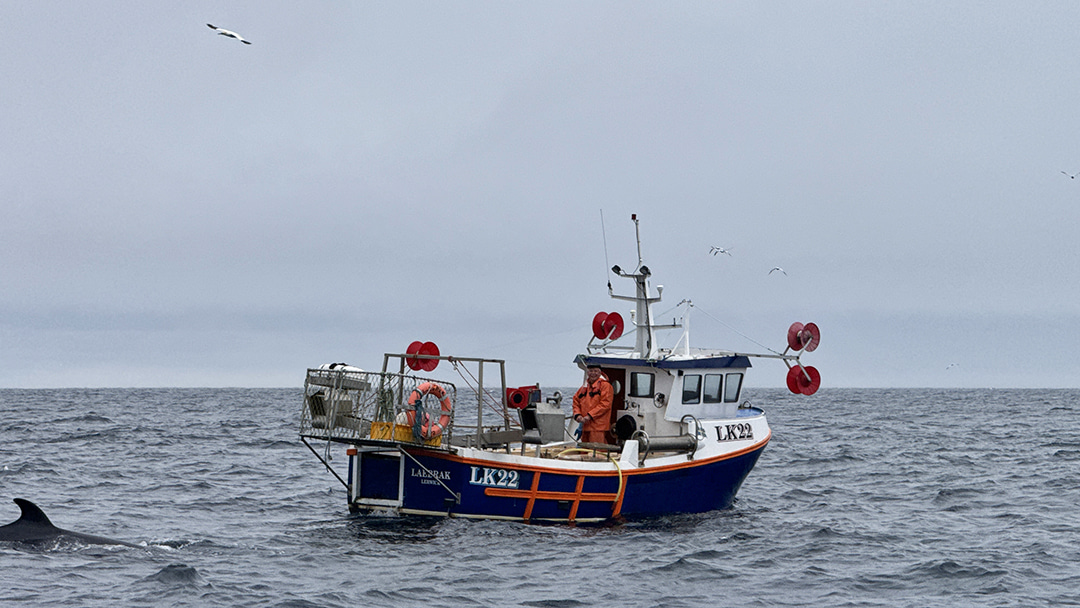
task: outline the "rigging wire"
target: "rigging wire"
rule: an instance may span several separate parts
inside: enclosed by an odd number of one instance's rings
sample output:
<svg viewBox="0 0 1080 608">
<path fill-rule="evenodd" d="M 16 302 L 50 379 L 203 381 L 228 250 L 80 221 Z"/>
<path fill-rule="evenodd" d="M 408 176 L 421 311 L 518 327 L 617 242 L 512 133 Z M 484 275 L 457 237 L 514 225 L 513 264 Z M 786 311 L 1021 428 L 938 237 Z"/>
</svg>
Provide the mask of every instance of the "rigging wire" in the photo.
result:
<svg viewBox="0 0 1080 608">
<path fill-rule="evenodd" d="M 458 365 L 458 362 L 454 361 L 452 366 L 468 387 L 474 390 L 478 394 L 478 398 L 495 414 L 501 416 L 503 414 L 496 396 L 491 393 L 489 389 L 482 389 L 479 384 L 479 380 L 475 377 L 470 369 L 464 365 Z M 469 377 L 464 376 L 467 373 Z"/>
<path fill-rule="evenodd" d="M 706 311 L 700 308 L 695 306 L 701 313 L 724 326 L 740 336 L 767 350 L 772 353 L 779 355 L 783 354 L 763 344 L 744 334 L 729 324 L 710 314 Z"/>
</svg>

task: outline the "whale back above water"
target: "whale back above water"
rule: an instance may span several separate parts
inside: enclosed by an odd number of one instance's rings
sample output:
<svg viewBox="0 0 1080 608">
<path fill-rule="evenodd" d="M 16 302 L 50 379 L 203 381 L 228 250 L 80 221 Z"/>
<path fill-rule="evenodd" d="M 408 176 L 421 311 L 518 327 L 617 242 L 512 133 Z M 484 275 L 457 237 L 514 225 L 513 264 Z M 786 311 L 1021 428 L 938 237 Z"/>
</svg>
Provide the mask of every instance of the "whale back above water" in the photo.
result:
<svg viewBox="0 0 1080 608">
<path fill-rule="evenodd" d="M 31 501 L 15 497 L 14 502 L 21 508 L 21 515 L 16 521 L 0 527 L 0 541 L 32 543 L 67 538 L 88 544 L 107 545 L 118 545 L 132 547 L 137 547 L 137 545 L 114 539 L 70 531 L 56 527 L 39 507 Z"/>
</svg>

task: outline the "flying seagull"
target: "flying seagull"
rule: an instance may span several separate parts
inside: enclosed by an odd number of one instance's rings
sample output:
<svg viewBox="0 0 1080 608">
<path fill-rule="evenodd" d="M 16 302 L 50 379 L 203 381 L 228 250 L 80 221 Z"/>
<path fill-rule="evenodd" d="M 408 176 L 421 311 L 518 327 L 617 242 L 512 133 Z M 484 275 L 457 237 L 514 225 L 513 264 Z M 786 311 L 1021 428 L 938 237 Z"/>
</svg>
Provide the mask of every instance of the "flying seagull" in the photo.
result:
<svg viewBox="0 0 1080 608">
<path fill-rule="evenodd" d="M 770 270 L 768 274 L 771 275 L 773 271 L 778 271 L 782 273 L 786 276 L 787 274 L 785 270 L 778 266 L 775 266 Z"/>
<path fill-rule="evenodd" d="M 731 256 L 730 250 L 722 247 L 712 246 L 709 252 L 714 256 L 718 254 L 726 254 Z"/>
<path fill-rule="evenodd" d="M 211 24 L 207 23 L 207 26 L 216 31 L 220 35 L 229 37 L 234 38 L 242 42 L 242 43 L 250 45 L 252 43 L 246 40 L 241 36 L 234 32 L 217 27 Z"/>
<path fill-rule="evenodd" d="M 1069 179 L 1075 179 L 1077 175 L 1080 175 L 1080 173 L 1076 173 L 1072 174 L 1065 172 L 1067 171 L 1062 170 L 1061 173 L 1065 174 L 1067 176 L 1071 178 Z"/>
</svg>

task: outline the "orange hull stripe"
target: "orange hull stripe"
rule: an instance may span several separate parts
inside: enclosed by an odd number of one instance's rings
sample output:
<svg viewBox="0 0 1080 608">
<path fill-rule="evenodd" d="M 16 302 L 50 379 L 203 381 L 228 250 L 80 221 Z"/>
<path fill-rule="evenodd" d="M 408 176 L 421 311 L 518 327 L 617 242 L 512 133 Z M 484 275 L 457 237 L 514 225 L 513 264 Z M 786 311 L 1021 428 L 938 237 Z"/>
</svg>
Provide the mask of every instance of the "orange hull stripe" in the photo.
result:
<svg viewBox="0 0 1080 608">
<path fill-rule="evenodd" d="M 625 495 L 626 491 L 626 480 L 624 476 L 621 482 L 621 487 L 615 501 L 613 508 L 612 517 L 618 517 L 621 512 L 621 509 Z"/>
<path fill-rule="evenodd" d="M 538 472 L 533 475 L 533 480 L 531 485 L 531 489 L 526 493 L 529 499 L 525 510 L 524 517 L 526 521 L 530 519 L 537 495 L 538 486 L 541 473 Z M 493 488 L 485 488 L 485 495 L 494 495 L 489 492 L 487 492 Z"/>
<path fill-rule="evenodd" d="M 574 521 L 582 498 L 582 490 L 585 477 L 583 475 L 578 477 L 573 500 L 574 500 L 569 516 L 569 521 Z"/>
<path fill-rule="evenodd" d="M 429 451 L 428 455 L 460 463 L 483 465 L 489 467 L 499 467 L 524 471 L 531 471 L 543 473 L 554 473 L 572 475 L 603 476 L 617 476 L 619 471 L 598 471 L 572 470 L 542 467 L 517 463 L 504 463 L 481 459 L 461 457 L 443 452 Z M 703 460 L 690 460 L 686 462 L 657 467 L 642 469 L 623 469 L 622 474 L 626 476 L 656 473 L 694 467 L 737 457 L 763 448 L 771 440 L 771 428 L 769 434 L 761 441 L 741 450 Z"/>
<path fill-rule="evenodd" d="M 613 502 L 618 498 L 618 494 L 612 493 L 586 493 L 578 491 L 568 492 L 521 490 L 517 490 L 501 488 L 485 488 L 485 495 L 494 497 L 525 498 L 530 498 L 529 510 L 534 500 L 558 500 L 600 502 Z M 580 482 L 584 478 L 579 478 Z"/>
</svg>

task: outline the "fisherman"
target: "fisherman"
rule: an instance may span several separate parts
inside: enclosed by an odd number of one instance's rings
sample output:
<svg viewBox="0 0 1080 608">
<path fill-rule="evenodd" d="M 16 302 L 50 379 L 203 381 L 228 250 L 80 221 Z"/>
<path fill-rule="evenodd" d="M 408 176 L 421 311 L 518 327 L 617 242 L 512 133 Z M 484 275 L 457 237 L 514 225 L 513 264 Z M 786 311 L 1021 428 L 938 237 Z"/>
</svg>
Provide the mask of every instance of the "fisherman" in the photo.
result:
<svg viewBox="0 0 1080 608">
<path fill-rule="evenodd" d="M 614 393 L 612 385 L 603 375 L 599 366 L 590 364 L 586 369 L 586 382 L 575 394 L 573 398 L 573 419 L 582 424 L 582 431 L 581 442 L 598 443 L 608 443 L 607 436 L 610 426 L 610 414 L 612 406 Z"/>
</svg>

